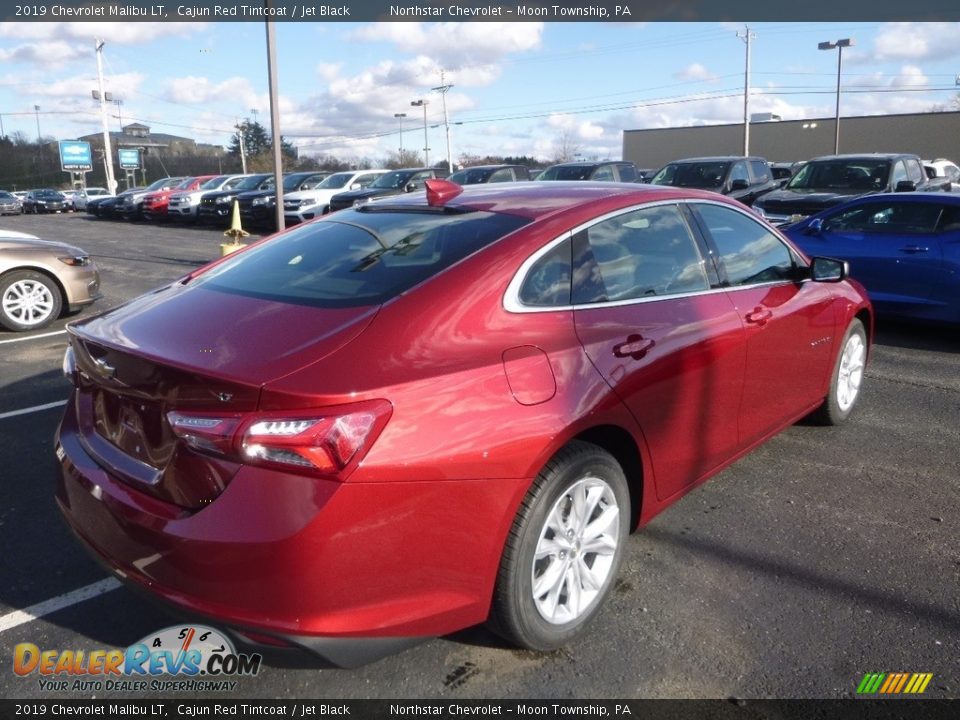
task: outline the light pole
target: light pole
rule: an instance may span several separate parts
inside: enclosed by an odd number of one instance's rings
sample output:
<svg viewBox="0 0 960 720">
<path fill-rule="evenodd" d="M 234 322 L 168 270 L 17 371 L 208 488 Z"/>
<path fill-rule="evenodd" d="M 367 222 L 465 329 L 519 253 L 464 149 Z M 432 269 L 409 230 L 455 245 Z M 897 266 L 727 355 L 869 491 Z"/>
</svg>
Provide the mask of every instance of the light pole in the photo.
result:
<svg viewBox="0 0 960 720">
<path fill-rule="evenodd" d="M 399 119 L 400 134 L 399 137 L 399 150 L 400 160 L 402 163 L 403 143 L 402 137 L 403 129 L 403 118 L 407 117 L 407 113 L 394 113 L 395 118 Z"/>
<path fill-rule="evenodd" d="M 40 184 L 44 185 L 43 166 L 43 149 L 39 119 L 40 105 L 34 105 L 36 120 L 38 143 L 38 166 L 40 177 Z"/>
<path fill-rule="evenodd" d="M 433 91 L 441 93 L 442 106 L 444 117 L 444 121 L 446 141 L 446 145 L 448 160 L 448 172 L 453 173 L 453 166 L 450 133 L 450 127 L 446 104 L 446 93 L 454 86 L 445 82 L 444 71 L 441 69 L 441 85 L 432 89 Z"/>
<path fill-rule="evenodd" d="M 429 168 L 428 126 L 427 128 L 427 109 L 428 101 L 421 99 L 415 101 L 411 101 L 411 106 L 423 108 L 424 120 L 424 154 L 425 152 L 424 166 Z"/>
<path fill-rule="evenodd" d="M 851 38 L 846 38 L 835 41 L 827 41 L 818 43 L 818 49 L 823 50 L 829 50 L 838 49 L 838 55 L 836 98 L 835 129 L 835 143 L 834 154 L 839 154 L 840 109 L 841 82 L 842 52 L 843 48 L 853 46 L 856 42 Z"/>
</svg>

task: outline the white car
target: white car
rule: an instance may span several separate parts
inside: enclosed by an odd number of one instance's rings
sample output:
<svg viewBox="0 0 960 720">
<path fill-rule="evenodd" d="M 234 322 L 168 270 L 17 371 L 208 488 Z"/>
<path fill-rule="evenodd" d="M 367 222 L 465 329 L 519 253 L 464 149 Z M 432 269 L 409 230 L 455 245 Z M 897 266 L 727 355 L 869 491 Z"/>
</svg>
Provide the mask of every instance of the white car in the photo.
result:
<svg viewBox="0 0 960 720">
<path fill-rule="evenodd" d="M 113 196 L 106 188 L 94 187 L 89 187 L 84 190 L 75 191 L 73 195 L 73 205 L 75 210 L 85 210 L 88 200 L 96 198 Z"/>
<path fill-rule="evenodd" d="M 941 158 L 936 160 L 924 161 L 923 162 L 925 172 L 930 180 L 935 180 L 942 179 L 945 185 L 944 190 L 952 192 L 956 192 L 960 191 L 960 168 L 954 163 L 946 159 Z M 945 187 L 947 182 L 949 182 L 949 187 Z"/>
<path fill-rule="evenodd" d="M 349 190 L 364 189 L 380 176 L 389 171 L 384 169 L 337 172 L 329 176 L 315 188 L 286 194 L 284 198 L 284 212 L 285 222 L 290 225 L 315 219 L 329 212 L 330 199 L 336 194 Z"/>
<path fill-rule="evenodd" d="M 212 178 L 204 183 L 197 190 L 176 192 L 170 195 L 168 203 L 167 215 L 169 219 L 185 221 L 196 221 L 198 217 L 198 210 L 202 195 L 207 192 L 231 189 L 249 175 L 235 174 L 237 175 L 222 175 Z"/>
</svg>

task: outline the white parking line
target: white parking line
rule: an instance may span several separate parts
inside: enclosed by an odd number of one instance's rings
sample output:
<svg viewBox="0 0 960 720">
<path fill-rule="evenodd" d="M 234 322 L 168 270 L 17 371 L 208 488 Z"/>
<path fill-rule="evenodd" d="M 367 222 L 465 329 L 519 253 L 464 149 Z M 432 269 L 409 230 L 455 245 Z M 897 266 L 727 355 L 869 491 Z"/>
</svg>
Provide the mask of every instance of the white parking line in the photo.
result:
<svg viewBox="0 0 960 720">
<path fill-rule="evenodd" d="M 61 330 L 42 334 L 16 338 L 4 340 L 0 340 L 0 344 L 5 344 L 43 338 L 66 334 L 67 330 Z"/>
<path fill-rule="evenodd" d="M 6 419 L 12 417 L 38 412 L 65 405 L 68 401 L 66 400 L 62 400 L 41 405 L 0 413 L 0 420 Z"/>
<path fill-rule="evenodd" d="M 0 633 L 71 606 L 85 601 L 114 590 L 122 586 L 121 582 L 111 577 L 48 600 L 39 603 L 22 610 L 18 610 L 0 617 Z"/>
</svg>

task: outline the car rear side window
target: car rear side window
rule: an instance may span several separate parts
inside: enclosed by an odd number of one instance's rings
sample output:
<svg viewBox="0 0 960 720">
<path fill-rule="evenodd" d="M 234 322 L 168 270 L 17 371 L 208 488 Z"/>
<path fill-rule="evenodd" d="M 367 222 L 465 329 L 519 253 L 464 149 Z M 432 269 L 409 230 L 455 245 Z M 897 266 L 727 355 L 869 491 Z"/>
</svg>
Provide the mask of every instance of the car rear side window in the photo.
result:
<svg viewBox="0 0 960 720">
<path fill-rule="evenodd" d="M 702 258 L 680 209 L 673 204 L 635 210 L 598 223 L 573 236 L 573 303 L 578 305 L 653 297 L 707 290 L 709 286 Z"/>
<path fill-rule="evenodd" d="M 712 204 L 696 203 L 695 207 L 706 230 L 716 246 L 728 284 L 732 286 L 739 286 L 795 279 L 796 262 L 793 255 L 786 245 L 761 223 L 734 209 Z"/>
<path fill-rule="evenodd" d="M 526 224 L 530 220 L 513 216 L 483 212 L 444 214 L 438 212 L 382 209 L 366 211 L 347 209 L 326 220 L 299 227 L 246 252 L 194 280 L 197 284 L 212 290 L 287 303 L 324 307 L 354 307 L 381 304 Z"/>
</svg>

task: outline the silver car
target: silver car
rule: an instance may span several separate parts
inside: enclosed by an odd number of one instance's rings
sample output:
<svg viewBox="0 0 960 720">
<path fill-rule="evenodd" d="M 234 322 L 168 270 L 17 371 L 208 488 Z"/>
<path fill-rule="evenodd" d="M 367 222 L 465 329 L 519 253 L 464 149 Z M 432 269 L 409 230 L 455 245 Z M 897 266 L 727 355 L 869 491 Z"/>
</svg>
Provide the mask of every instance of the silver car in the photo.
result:
<svg viewBox="0 0 960 720">
<path fill-rule="evenodd" d="M 79 248 L 60 242 L 48 241 L 0 230 L 0 325 L 12 331 L 36 330 L 44 327 L 60 316 L 64 311 L 74 312 L 100 298 L 100 280 L 98 268 L 90 256 Z"/>
</svg>

